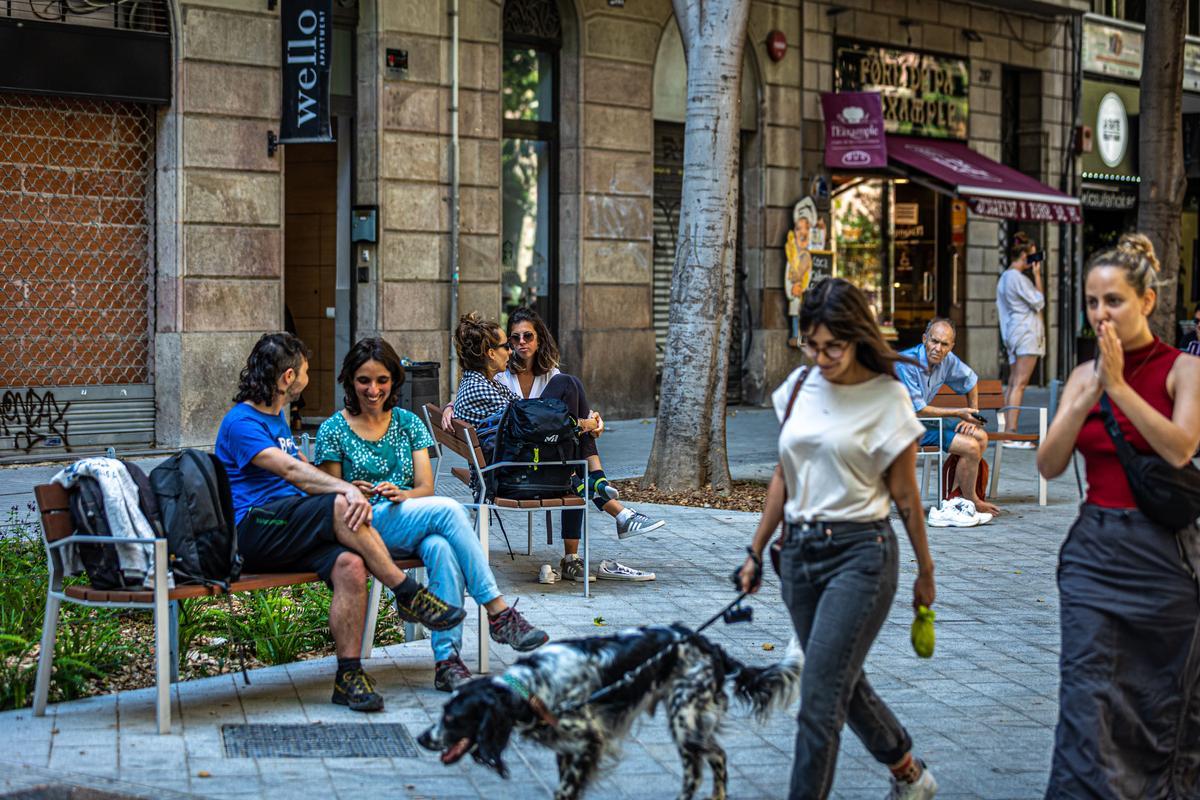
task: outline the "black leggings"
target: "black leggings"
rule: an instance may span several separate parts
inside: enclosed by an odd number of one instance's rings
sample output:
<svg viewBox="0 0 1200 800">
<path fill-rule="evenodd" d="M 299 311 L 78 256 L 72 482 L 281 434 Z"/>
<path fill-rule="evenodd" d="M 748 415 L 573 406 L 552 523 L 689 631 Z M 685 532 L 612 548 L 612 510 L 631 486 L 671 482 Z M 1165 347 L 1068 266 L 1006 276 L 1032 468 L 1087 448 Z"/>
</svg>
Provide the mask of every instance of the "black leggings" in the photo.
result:
<svg viewBox="0 0 1200 800">
<path fill-rule="evenodd" d="M 585 419 L 590 415 L 591 411 L 583 385 L 577 377 L 560 372 L 550 380 L 540 396 L 544 399 L 561 399 L 566 405 L 569 413 L 577 419 Z M 585 511 L 577 510 L 562 512 L 562 539 L 581 539 Z M 580 436 L 578 456 L 584 458 L 598 455 L 595 438 L 587 434 Z M 586 470 L 583 479 L 587 479 Z"/>
</svg>

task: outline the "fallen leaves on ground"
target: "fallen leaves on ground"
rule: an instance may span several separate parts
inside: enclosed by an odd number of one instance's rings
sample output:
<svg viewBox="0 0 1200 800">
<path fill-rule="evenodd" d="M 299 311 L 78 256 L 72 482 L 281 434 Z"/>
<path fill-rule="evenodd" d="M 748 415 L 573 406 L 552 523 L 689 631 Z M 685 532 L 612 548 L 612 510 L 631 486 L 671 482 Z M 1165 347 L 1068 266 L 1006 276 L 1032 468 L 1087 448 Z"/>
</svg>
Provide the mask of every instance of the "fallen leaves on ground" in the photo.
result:
<svg viewBox="0 0 1200 800">
<path fill-rule="evenodd" d="M 698 490 L 670 493 L 660 491 L 653 484 L 647 489 L 641 488 L 640 479 L 612 481 L 612 483 L 620 492 L 622 501 L 634 503 L 646 503 L 751 512 L 758 513 L 762 511 L 766 499 L 767 485 L 752 481 L 734 481 L 730 493 L 726 495 L 718 494 L 710 485 Z"/>
</svg>

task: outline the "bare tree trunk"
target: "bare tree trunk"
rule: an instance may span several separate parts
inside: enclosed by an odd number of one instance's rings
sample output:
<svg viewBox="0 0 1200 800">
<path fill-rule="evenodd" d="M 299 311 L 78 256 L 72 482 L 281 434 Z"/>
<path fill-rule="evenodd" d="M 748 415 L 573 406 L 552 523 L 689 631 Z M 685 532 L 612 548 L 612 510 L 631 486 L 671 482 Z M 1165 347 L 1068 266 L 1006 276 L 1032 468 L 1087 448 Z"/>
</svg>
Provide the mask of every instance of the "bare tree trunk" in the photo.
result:
<svg viewBox="0 0 1200 800">
<path fill-rule="evenodd" d="M 683 188 L 677 248 L 670 296 L 669 321 L 655 437 L 643 484 L 655 484 L 664 491 L 695 489 L 710 483 L 720 491 L 727 491 L 730 483 L 725 437 L 726 384 L 733 298 L 737 216 L 740 74 L 749 0 L 673 0 L 688 62 Z"/>
<path fill-rule="evenodd" d="M 1153 242 L 1162 267 L 1159 277 L 1157 308 L 1150 320 L 1153 331 L 1170 345 L 1176 340 L 1176 303 L 1181 247 L 1181 212 L 1186 186 L 1183 162 L 1181 106 L 1185 10 L 1184 0 L 1147 0 L 1146 25 L 1140 107 L 1140 140 L 1139 171 L 1141 179 L 1137 228 Z"/>
</svg>

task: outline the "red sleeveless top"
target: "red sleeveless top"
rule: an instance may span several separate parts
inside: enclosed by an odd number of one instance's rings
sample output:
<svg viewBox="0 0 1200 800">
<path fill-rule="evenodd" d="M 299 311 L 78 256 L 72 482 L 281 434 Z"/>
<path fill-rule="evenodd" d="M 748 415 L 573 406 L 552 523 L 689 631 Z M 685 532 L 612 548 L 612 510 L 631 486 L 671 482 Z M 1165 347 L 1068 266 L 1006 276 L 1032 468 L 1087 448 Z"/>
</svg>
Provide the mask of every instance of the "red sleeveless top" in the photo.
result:
<svg viewBox="0 0 1200 800">
<path fill-rule="evenodd" d="M 1088 487 L 1086 501 L 1102 507 L 1135 509 L 1136 504 L 1111 439 L 1104 426 L 1100 406 L 1098 402 L 1090 411 L 1077 439 L 1076 446 L 1085 461 Z M 1152 343 L 1137 349 L 1125 351 L 1124 376 L 1127 383 L 1156 410 L 1168 418 L 1172 416 L 1174 403 L 1167 390 L 1167 377 L 1176 359 L 1182 355 L 1182 351 L 1164 344 L 1156 337 Z M 1154 451 L 1114 401 L 1114 414 L 1126 439 L 1137 451 L 1148 454 Z"/>
</svg>

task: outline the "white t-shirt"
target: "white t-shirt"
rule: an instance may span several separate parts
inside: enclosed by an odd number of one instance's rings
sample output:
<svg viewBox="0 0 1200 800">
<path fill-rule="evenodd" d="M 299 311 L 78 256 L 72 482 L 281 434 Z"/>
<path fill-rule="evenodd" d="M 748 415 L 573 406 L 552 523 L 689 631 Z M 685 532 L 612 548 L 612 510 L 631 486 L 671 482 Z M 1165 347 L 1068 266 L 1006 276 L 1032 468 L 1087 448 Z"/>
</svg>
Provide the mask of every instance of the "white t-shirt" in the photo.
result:
<svg viewBox="0 0 1200 800">
<path fill-rule="evenodd" d="M 924 434 L 926 428 L 918 421 L 905 385 L 884 374 L 854 385 L 830 384 L 816 368 L 811 369 L 779 438 L 779 454 L 787 488 L 785 519 L 792 524 L 807 521 L 875 521 L 888 517 L 891 499 L 883 476 L 886 470 L 904 449 Z M 783 421 L 791 393 L 804 368 L 796 369 L 771 397 L 779 420 Z"/>
<path fill-rule="evenodd" d="M 535 399 L 540 397 L 549 381 L 561 371 L 557 368 L 553 368 L 548 372 L 542 375 L 535 376 L 527 399 Z M 509 370 L 505 370 L 495 375 L 494 380 L 508 388 L 519 396 L 524 397 L 517 375 Z"/>
</svg>

